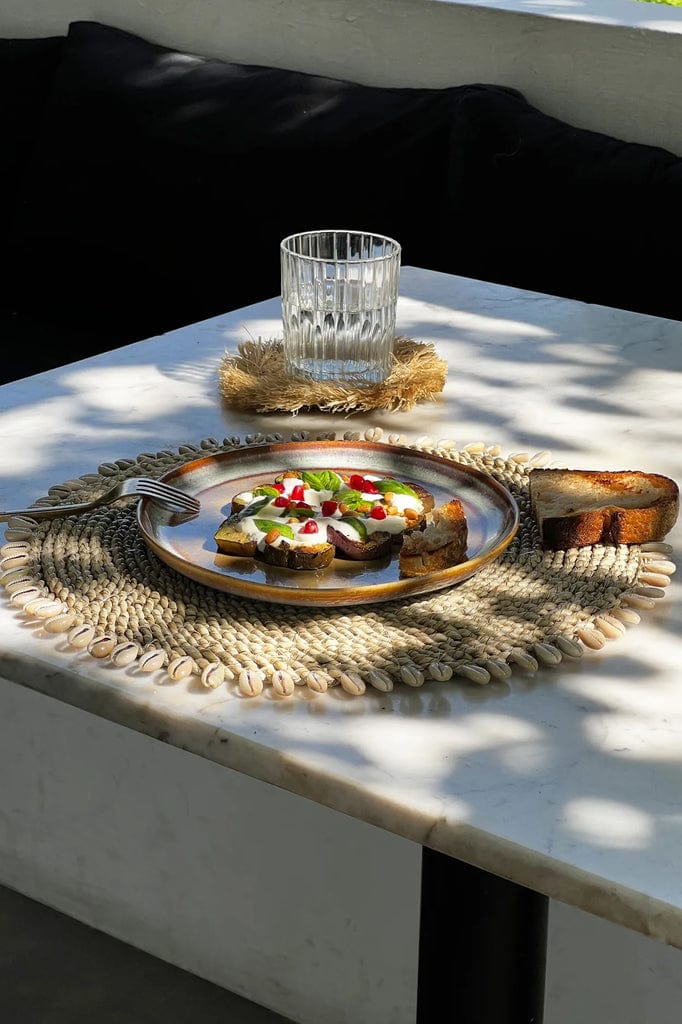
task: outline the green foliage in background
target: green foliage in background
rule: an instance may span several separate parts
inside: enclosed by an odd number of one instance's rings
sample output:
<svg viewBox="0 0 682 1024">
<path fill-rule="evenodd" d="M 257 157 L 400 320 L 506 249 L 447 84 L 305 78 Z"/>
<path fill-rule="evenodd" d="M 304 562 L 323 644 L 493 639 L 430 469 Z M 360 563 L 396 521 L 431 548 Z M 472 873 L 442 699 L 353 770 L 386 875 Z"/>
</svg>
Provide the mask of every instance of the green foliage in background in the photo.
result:
<svg viewBox="0 0 682 1024">
<path fill-rule="evenodd" d="M 658 3 L 665 4 L 671 6 L 678 7 L 682 7 L 682 0 L 641 0 L 641 2 Z"/>
</svg>

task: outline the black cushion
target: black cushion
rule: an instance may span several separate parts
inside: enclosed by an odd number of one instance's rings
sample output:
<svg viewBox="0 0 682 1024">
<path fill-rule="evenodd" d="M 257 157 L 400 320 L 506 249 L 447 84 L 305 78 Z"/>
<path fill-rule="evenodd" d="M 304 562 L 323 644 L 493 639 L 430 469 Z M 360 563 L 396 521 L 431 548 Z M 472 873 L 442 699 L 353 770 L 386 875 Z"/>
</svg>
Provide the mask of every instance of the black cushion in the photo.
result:
<svg viewBox="0 0 682 1024">
<path fill-rule="evenodd" d="M 35 39 L 0 39 L 0 138 L 2 142 L 2 158 L 0 162 L 0 215 L 5 226 L 12 220 L 18 190 L 35 141 L 38 136 L 40 123 L 64 43 L 64 38 L 55 36 Z"/>
<path fill-rule="evenodd" d="M 131 324 L 125 329 L 116 329 L 105 322 L 100 322 L 96 333 L 87 327 L 69 323 L 66 319 L 56 320 L 50 310 L 20 311 L 10 308 L 4 308 L 0 303 L 0 337 L 2 341 L 2 357 L 0 361 L 0 384 L 26 377 L 87 358 L 100 352 L 120 347 L 130 341 L 139 339 L 131 337 Z"/>
<path fill-rule="evenodd" d="M 36 144 L 25 175 L 11 244 L 17 276 L 14 313 L 59 321 L 92 338 L 92 352 L 105 347 L 105 336 L 134 340 L 271 296 L 279 292 L 279 240 L 291 232 L 326 226 L 370 230 L 394 236 L 403 244 L 403 262 L 571 297 L 682 318 L 682 309 L 673 280 L 676 262 L 661 254 L 662 245 L 676 243 L 682 161 L 671 153 L 575 128 L 537 110 L 516 90 L 484 84 L 438 89 L 382 89 L 285 70 L 237 64 L 185 54 L 96 22 L 74 22 L 70 27 Z"/>
<path fill-rule="evenodd" d="M 502 182 L 543 188 L 551 183 L 568 186 L 681 184 L 682 180 L 682 159 L 663 149 L 625 141 L 563 122 L 533 107 L 517 92 L 510 90 L 487 90 L 468 94 L 460 100 L 458 129 L 461 134 L 460 143 L 467 147 L 475 164 L 487 180 L 478 182 L 488 188 Z"/>
<path fill-rule="evenodd" d="M 373 88 L 279 69 L 240 65 L 178 53 L 119 30 L 91 22 L 75 22 L 70 27 L 50 102 L 50 109 L 27 177 L 15 242 L 33 298 L 38 294 L 54 311 L 97 327 L 97 317 L 129 324 L 133 312 L 140 335 L 210 316 L 279 293 L 279 241 L 288 233 L 322 227 L 360 228 L 399 237 L 405 264 L 444 260 L 450 235 L 441 204 L 447 188 L 453 91 Z"/>
<path fill-rule="evenodd" d="M 18 195 L 36 140 L 53 79 L 65 39 L 56 36 L 36 39 L 0 39 L 0 221 L 3 227 L 0 248 L 3 270 L 0 274 L 0 319 L 7 320 L 9 327 L 14 328 L 17 314 L 16 266 L 8 239 L 13 226 L 18 200 Z M 9 333 L 2 332 L 8 348 L 12 346 L 15 333 L 12 329 Z"/>
<path fill-rule="evenodd" d="M 479 90 L 460 95 L 451 141 L 463 157 L 452 162 L 449 183 L 452 203 L 457 205 L 457 229 L 453 271 L 541 292 L 682 320 L 682 291 L 679 287 L 675 252 L 682 227 L 682 159 L 662 148 L 630 142 L 573 126 L 547 115 L 510 90 Z"/>
</svg>

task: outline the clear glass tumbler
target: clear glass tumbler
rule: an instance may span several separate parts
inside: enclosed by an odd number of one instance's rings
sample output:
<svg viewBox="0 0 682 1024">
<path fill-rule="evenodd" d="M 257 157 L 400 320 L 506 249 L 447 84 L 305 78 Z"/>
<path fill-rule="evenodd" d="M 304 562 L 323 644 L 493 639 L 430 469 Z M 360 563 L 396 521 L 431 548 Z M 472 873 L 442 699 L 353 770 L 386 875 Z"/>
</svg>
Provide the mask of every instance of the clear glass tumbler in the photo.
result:
<svg viewBox="0 0 682 1024">
<path fill-rule="evenodd" d="M 401 246 L 393 239 L 374 233 L 333 229 L 302 232 L 283 239 L 280 245 L 281 267 L 281 294 L 285 367 L 288 375 L 328 381 L 351 381 L 357 385 L 380 382 L 390 375 L 400 272 Z"/>
</svg>

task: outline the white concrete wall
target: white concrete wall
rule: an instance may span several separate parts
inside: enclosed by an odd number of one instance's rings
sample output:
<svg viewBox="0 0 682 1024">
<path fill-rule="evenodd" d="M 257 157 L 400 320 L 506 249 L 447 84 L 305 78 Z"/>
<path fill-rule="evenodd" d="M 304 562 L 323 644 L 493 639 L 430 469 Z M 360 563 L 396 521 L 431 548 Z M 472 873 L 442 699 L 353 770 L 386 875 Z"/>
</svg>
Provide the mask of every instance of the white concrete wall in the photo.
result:
<svg viewBox="0 0 682 1024">
<path fill-rule="evenodd" d="M 24 688 L 0 679 L 0 780 L 0 882 L 18 891 L 304 1024 L 415 1024 L 420 871 L 419 846 Z M 545 1024 L 679 1024 L 682 1001 L 682 952 L 551 901 Z"/>
<path fill-rule="evenodd" d="M 303 1024 L 413 1024 L 415 1017 L 421 849 L 415 844 L 0 678 L 0 883 Z"/>
<path fill-rule="evenodd" d="M 682 10 L 628 0 L 562 0 L 561 4 L 532 0 L 283 0 L 3 0 L 0 16 L 0 35 L 7 37 L 64 32 L 71 19 L 95 20 L 132 31 L 159 43 L 225 59 L 290 68 L 380 85 L 440 86 L 479 82 L 517 87 L 533 105 L 568 122 L 628 140 L 658 145 L 682 156 L 682 93 L 678 77 L 682 54 Z"/>
<path fill-rule="evenodd" d="M 551 900 L 550 905 L 545 1024 L 679 1024 L 682 1019 L 682 951 L 673 948 Z"/>
</svg>

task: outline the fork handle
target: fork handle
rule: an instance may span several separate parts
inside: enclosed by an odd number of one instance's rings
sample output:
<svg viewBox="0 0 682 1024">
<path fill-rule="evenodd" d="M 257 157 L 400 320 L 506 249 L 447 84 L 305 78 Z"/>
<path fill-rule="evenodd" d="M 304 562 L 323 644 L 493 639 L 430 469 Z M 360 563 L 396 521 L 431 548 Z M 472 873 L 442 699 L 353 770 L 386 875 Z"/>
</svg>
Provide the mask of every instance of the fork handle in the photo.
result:
<svg viewBox="0 0 682 1024">
<path fill-rule="evenodd" d="M 31 518 L 37 521 L 48 520 L 88 510 L 94 507 L 93 502 L 84 502 L 75 504 L 29 508 L 0 512 L 0 522 L 6 522 L 11 518 L 19 516 Z"/>
</svg>

